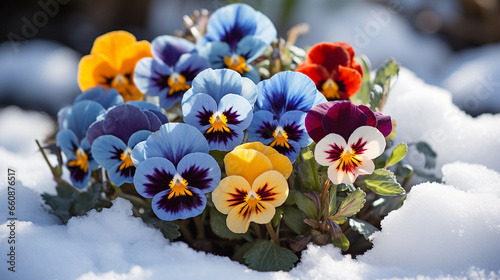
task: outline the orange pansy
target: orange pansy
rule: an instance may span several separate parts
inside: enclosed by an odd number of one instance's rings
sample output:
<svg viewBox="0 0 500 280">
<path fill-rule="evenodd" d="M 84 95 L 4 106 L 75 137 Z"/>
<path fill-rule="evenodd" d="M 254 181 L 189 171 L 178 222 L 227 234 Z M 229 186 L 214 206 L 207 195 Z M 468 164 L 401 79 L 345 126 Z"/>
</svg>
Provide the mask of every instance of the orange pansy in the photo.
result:
<svg viewBox="0 0 500 280">
<path fill-rule="evenodd" d="M 79 63 L 78 76 L 78 82 L 81 90 L 84 91 L 89 88 L 99 85 L 108 88 L 115 88 L 122 96 L 125 102 L 130 101 L 143 100 L 143 94 L 138 90 L 133 81 L 133 76 L 135 65 L 141 58 L 148 57 L 152 57 L 150 43 L 147 41 L 137 41 L 133 35 L 125 31 L 113 31 L 100 36 L 95 40 L 90 54 L 83 57 Z"/>
</svg>

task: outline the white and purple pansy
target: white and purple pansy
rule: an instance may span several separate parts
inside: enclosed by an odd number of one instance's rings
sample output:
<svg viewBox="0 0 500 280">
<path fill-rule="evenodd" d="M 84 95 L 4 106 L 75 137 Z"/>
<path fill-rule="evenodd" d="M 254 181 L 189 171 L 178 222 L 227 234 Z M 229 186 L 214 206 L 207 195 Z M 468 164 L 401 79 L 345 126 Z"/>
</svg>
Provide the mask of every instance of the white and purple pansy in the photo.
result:
<svg viewBox="0 0 500 280">
<path fill-rule="evenodd" d="M 127 183 L 132 183 L 136 168 L 131 159 L 131 153 L 136 144 L 144 140 L 153 132 L 157 131 L 163 123 L 169 122 L 167 117 L 161 113 L 161 109 L 154 105 L 149 103 L 137 101 L 138 102 L 130 102 L 114 107 L 107 111 L 103 118 L 93 124 L 88 130 L 87 137 L 92 148 L 92 153 L 95 159 L 102 167 L 108 171 L 110 181 L 117 186 Z"/>
<path fill-rule="evenodd" d="M 311 138 L 307 135 L 306 130 L 304 125 L 306 113 L 316 104 L 326 101 L 325 97 L 317 90 L 315 85 L 310 78 L 301 73 L 289 71 L 284 71 L 277 74 L 267 80 L 261 81 L 257 86 L 257 98 L 253 120 L 247 131 L 249 141 L 258 141 L 270 146 L 294 162 L 301 148 L 307 146 L 312 142 Z"/>
<path fill-rule="evenodd" d="M 208 58 L 213 68 L 228 68 L 237 71 L 242 75 L 251 79 L 256 83 L 261 80 L 257 70 L 250 63 L 263 54 L 276 37 L 277 33 L 276 29 L 268 17 L 245 4 L 231 4 L 216 10 L 210 17 L 207 24 L 205 35 L 198 40 L 197 45 L 197 49 L 201 55 Z"/>
<path fill-rule="evenodd" d="M 155 38 L 151 43 L 151 47 L 153 58 L 148 57 L 140 60 L 136 65 L 133 78 L 136 86 L 144 94 L 152 96 L 159 96 L 160 106 L 166 110 L 170 108 L 175 104 L 181 101 L 183 95 L 191 86 L 192 81 L 197 74 L 210 66 L 209 61 L 196 53 L 195 45 L 191 42 L 183 38 L 166 35 Z"/>
<path fill-rule="evenodd" d="M 87 185 L 91 175 L 91 171 L 96 169 L 100 166 L 95 160 L 91 152 L 91 147 L 86 137 L 87 130 L 92 123 L 96 121 L 97 117 L 106 111 L 98 102 L 85 100 L 77 103 L 71 107 L 62 108 L 58 115 L 58 121 L 60 129 L 56 136 L 56 140 L 67 159 L 66 166 L 70 173 L 70 179 L 74 186 L 79 189 L 84 189 Z"/>
<path fill-rule="evenodd" d="M 335 184 L 345 183 L 346 184 L 352 184 L 359 175 L 371 174 L 374 170 L 375 166 L 372 160 L 383 153 L 386 145 L 385 137 L 391 133 L 392 129 L 392 122 L 390 117 L 377 112 L 373 112 L 367 107 L 363 105 L 355 105 L 348 101 L 336 101 L 319 104 L 311 109 L 307 115 L 305 121 L 305 125 L 309 135 L 317 143 L 314 154 L 317 162 L 324 166 L 328 166 L 328 177 Z"/>
<path fill-rule="evenodd" d="M 197 216 L 203 212 L 207 201 L 205 194 L 214 190 L 220 182 L 221 174 L 220 167 L 213 157 L 208 154 L 209 150 L 208 143 L 204 136 L 195 127 L 182 123 L 170 123 L 162 126 L 159 131 L 150 135 L 147 140 L 140 143 L 135 147 L 132 153 L 132 161 L 137 167 L 134 179 L 135 188 L 143 197 L 152 198 L 152 208 L 154 212 L 160 219 L 169 221 Z"/>
<path fill-rule="evenodd" d="M 209 144 L 210 150 L 230 151 L 244 140 L 244 131 L 250 125 L 253 115 L 253 106 L 257 97 L 256 86 L 250 79 L 242 77 L 235 71 L 228 69 L 206 69 L 199 74 L 193 81 L 193 86 L 184 96 L 182 102 L 182 110 L 184 122 L 193 126 L 202 132 Z"/>
</svg>

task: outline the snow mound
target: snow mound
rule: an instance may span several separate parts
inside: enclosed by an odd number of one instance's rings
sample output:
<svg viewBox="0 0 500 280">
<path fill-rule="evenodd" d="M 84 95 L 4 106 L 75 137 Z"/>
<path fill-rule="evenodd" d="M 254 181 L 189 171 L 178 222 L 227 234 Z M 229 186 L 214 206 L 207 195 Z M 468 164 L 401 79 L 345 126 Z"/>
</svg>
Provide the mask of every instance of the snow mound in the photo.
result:
<svg viewBox="0 0 500 280">
<path fill-rule="evenodd" d="M 460 110 L 457 106 L 453 104 L 451 94 L 446 90 L 426 84 L 408 69 L 402 68 L 397 82 L 391 92 L 383 112 L 391 116 L 397 122 L 395 143 L 404 142 L 409 144 L 425 140 L 437 153 L 437 165 L 432 171 L 436 176 L 441 177 L 441 168 L 444 164 L 457 161 L 481 164 L 489 168 L 500 171 L 499 151 L 500 143 L 500 115 L 483 114 L 475 118 Z M 409 152 L 404 161 L 424 171 L 424 157 L 413 148 Z"/>
</svg>

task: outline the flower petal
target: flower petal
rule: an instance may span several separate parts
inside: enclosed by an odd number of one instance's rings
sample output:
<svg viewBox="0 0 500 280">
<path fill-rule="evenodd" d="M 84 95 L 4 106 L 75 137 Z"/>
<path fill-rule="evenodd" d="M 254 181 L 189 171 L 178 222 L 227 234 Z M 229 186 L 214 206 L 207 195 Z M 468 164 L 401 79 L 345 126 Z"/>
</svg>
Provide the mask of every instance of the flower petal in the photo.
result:
<svg viewBox="0 0 500 280">
<path fill-rule="evenodd" d="M 317 88 L 325 81 L 329 78 L 330 78 L 330 76 L 327 70 L 323 66 L 316 64 L 311 64 L 303 63 L 297 67 L 296 71 L 304 74 L 311 78 L 315 84 Z"/>
<path fill-rule="evenodd" d="M 230 47 L 227 43 L 223 42 L 216 42 L 218 41 L 203 43 L 202 45 L 201 40 L 197 43 L 197 50 L 200 55 L 208 60 L 212 68 L 217 69 L 225 67 L 224 58 L 226 56 L 231 56 L 232 54 Z"/>
<path fill-rule="evenodd" d="M 257 177 L 263 173 L 267 171 L 272 170 L 272 162 L 262 153 L 254 150 L 244 149 L 237 149 L 239 150 L 234 150 L 226 155 L 224 158 L 225 171 L 228 176 L 234 175 L 238 175 L 244 177 L 251 185 Z"/>
<path fill-rule="evenodd" d="M 338 82 L 343 85 L 343 90 L 347 96 L 351 96 L 357 93 L 361 87 L 362 85 L 362 76 L 357 70 L 350 68 L 342 66 L 339 66 L 339 71 Z"/>
<path fill-rule="evenodd" d="M 255 179 L 251 187 L 260 198 L 262 202 L 266 202 L 273 206 L 273 207 L 277 207 L 283 204 L 287 198 L 289 190 L 287 181 L 283 175 L 279 171 L 272 170 L 263 173 Z"/>
<path fill-rule="evenodd" d="M 382 133 L 384 137 L 386 137 L 391 133 L 393 128 L 392 121 L 390 116 L 383 115 L 382 113 L 378 112 L 374 112 L 376 119 L 376 128 Z"/>
<path fill-rule="evenodd" d="M 169 89 L 167 82 L 168 77 L 173 73 L 171 67 L 163 63 L 148 57 L 140 59 L 136 66 L 134 72 L 134 83 L 139 90 L 143 93 L 151 96 L 155 96 L 166 95 Z"/>
<path fill-rule="evenodd" d="M 201 56 L 196 53 L 185 54 L 181 55 L 174 68 L 175 72 L 181 74 L 185 77 L 187 82 L 192 82 L 195 77 L 202 71 L 210 67 L 210 64 L 208 60 Z"/>
<path fill-rule="evenodd" d="M 72 130 L 75 134 L 79 141 L 86 137 L 87 130 L 92 123 L 96 121 L 97 117 L 101 114 L 105 112 L 104 108 L 98 103 L 94 101 L 81 101 L 73 106 L 66 116 L 66 127 L 63 128 Z"/>
<path fill-rule="evenodd" d="M 351 184 L 355 181 L 353 180 L 351 181 L 347 175 L 346 177 L 347 174 L 341 170 L 337 170 L 336 166 L 338 165 L 338 161 L 334 161 L 328 168 L 328 172 L 327 170 L 328 177 L 333 184 L 339 184 L 343 183 L 347 184 Z"/>
<path fill-rule="evenodd" d="M 149 158 L 140 163 L 136 168 L 134 179 L 134 185 L 138 193 L 142 196 L 148 198 L 152 198 L 157 194 L 165 190 L 170 189 L 169 184 L 175 175 L 176 171 L 175 166 L 168 160 L 164 158 Z"/>
<path fill-rule="evenodd" d="M 92 87 L 99 85 L 106 87 L 111 87 L 111 82 L 114 77 L 118 74 L 118 70 L 111 65 L 109 60 L 107 60 L 104 56 L 96 54 L 98 55 L 87 55 L 82 58 L 79 63 L 78 68 L 78 83 L 81 90 L 84 91 Z"/>
<path fill-rule="evenodd" d="M 229 93 L 237 94 L 239 95 L 242 91 L 242 87 L 241 76 L 238 72 L 228 69 L 220 69 L 214 70 L 210 68 L 199 73 L 198 76 L 194 79 L 192 84 L 193 88 L 193 94 L 204 93 L 210 95 L 218 104 L 222 97 Z"/>
<path fill-rule="evenodd" d="M 174 36 L 167 35 L 163 35 L 155 38 L 151 43 L 151 47 L 153 56 L 157 59 L 162 60 L 166 64 L 173 67 L 177 62 L 179 58 L 182 54 L 189 53 L 193 51 L 195 47 L 193 43 L 183 38 Z"/>
<path fill-rule="evenodd" d="M 140 142 L 145 141 L 152 133 L 151 131 L 147 130 L 141 130 L 132 134 L 128 141 L 127 146 L 131 148 L 132 149 Z"/>
<path fill-rule="evenodd" d="M 136 40 L 135 36 L 128 32 L 124 31 L 113 31 L 102 35 L 96 38 L 94 42 L 93 46 L 91 50 L 91 54 L 99 54 L 104 56 L 109 60 L 112 65 L 117 70 L 119 66 L 119 62 L 121 58 L 123 48 L 130 45 L 135 44 Z"/>
<path fill-rule="evenodd" d="M 339 65 L 344 66 L 350 66 L 351 62 L 349 54 L 343 47 L 339 45 L 334 43 L 323 42 L 315 45 L 310 49 L 306 58 L 309 63 L 313 63 L 322 65 L 326 68 L 329 73 L 336 71 L 336 69 Z"/>
<path fill-rule="evenodd" d="M 261 110 L 267 110 L 274 113 L 274 114 L 279 120 L 286 111 L 297 110 L 308 112 L 313 106 L 316 99 L 317 90 L 313 81 L 303 73 L 288 71 L 283 72 L 279 72 L 269 79 L 259 82 L 257 86 L 258 95 L 257 102 L 258 108 Z"/>
<path fill-rule="evenodd" d="M 340 155 L 344 150 L 347 144 L 343 137 L 337 134 L 332 133 L 327 135 L 317 143 L 314 153 L 315 158 L 318 163 L 324 166 L 329 166 L 338 160 Z"/>
<path fill-rule="evenodd" d="M 296 141 L 301 147 L 305 147 L 312 143 L 312 139 L 307 135 L 305 127 L 305 121 L 306 113 L 301 111 L 289 111 L 284 114 L 283 115 L 279 122 L 282 127 L 287 134 L 289 140 Z"/>
<path fill-rule="evenodd" d="M 325 134 L 333 133 L 341 135 L 346 141 L 354 131 L 356 129 L 361 126 L 365 126 L 367 122 L 367 115 L 360 109 L 355 105 L 349 101 L 337 101 L 333 102 L 333 106 L 329 109 L 325 115 L 322 120 L 322 125 L 324 129 Z"/>
<path fill-rule="evenodd" d="M 197 216 L 202 213 L 206 205 L 206 196 L 199 189 L 187 187 L 191 195 L 186 195 L 174 196 L 169 199 L 170 189 L 161 192 L 154 196 L 152 203 L 153 212 L 162 220 L 171 221 L 179 219 L 185 219 Z"/>
<path fill-rule="evenodd" d="M 257 36 L 248 35 L 241 39 L 237 44 L 236 50 L 236 54 L 245 58 L 245 63 L 249 64 L 266 51 L 269 45 L 269 44 L 262 39 Z"/>
<path fill-rule="evenodd" d="M 386 144 L 385 138 L 379 130 L 373 127 L 369 126 L 363 126 L 356 129 L 351 135 L 348 140 L 348 144 L 356 153 L 368 158 L 373 159 L 379 156 L 384 152 Z"/>
<path fill-rule="evenodd" d="M 144 147 L 146 158 L 157 157 L 162 157 L 166 158 L 176 165 L 187 153 L 199 152 L 208 153 L 209 150 L 208 143 L 205 138 L 198 129 L 190 125 L 182 123 L 169 123 L 162 125 L 159 131 L 149 136 Z M 189 138 L 189 142 L 185 140 Z"/>
<path fill-rule="evenodd" d="M 251 191 L 251 187 L 247 180 L 243 177 L 235 175 L 231 175 L 233 176 L 228 176 L 221 180 L 219 184 L 212 193 L 212 199 L 215 206 L 218 211 L 224 214 L 228 214 L 233 208 L 245 202 L 245 198 L 247 194 Z"/>
<path fill-rule="evenodd" d="M 274 206 L 269 203 L 262 201 L 260 201 L 258 211 L 257 210 L 252 212 L 250 216 L 250 221 L 253 222 L 260 224 L 266 224 L 270 222 L 274 216 L 276 212 L 276 210 Z"/>
<path fill-rule="evenodd" d="M 182 104 L 182 108 L 183 118 L 184 122 L 191 125 L 195 127 L 202 132 L 204 132 L 208 130 L 210 126 L 209 119 L 214 113 L 218 111 L 218 107 L 216 102 L 209 94 L 200 93 L 183 99 Z"/>
<path fill-rule="evenodd" d="M 256 111 L 253 115 L 252 123 L 250 125 L 247 130 L 247 136 L 249 141 L 252 142 L 258 141 L 263 143 L 264 145 L 268 145 L 274 140 L 273 133 L 274 131 L 279 124 L 277 120 L 274 117 L 273 113 L 265 110 L 259 110 L 261 111 Z"/>
<path fill-rule="evenodd" d="M 123 152 L 128 146 L 120 139 L 115 136 L 111 135 L 104 135 L 97 138 L 92 144 L 92 154 L 95 159 L 102 167 L 111 172 L 115 172 L 112 167 L 116 165 L 122 163 L 120 157 Z"/>
<path fill-rule="evenodd" d="M 218 111 L 222 112 L 228 119 L 227 123 L 229 124 L 236 125 L 243 130 L 247 128 L 250 124 L 252 122 L 253 114 L 252 106 L 250 104 L 246 99 L 241 96 L 234 94 L 228 94 L 222 97 L 218 107 Z"/>
<path fill-rule="evenodd" d="M 75 153 L 79 146 L 80 146 L 77 138 L 74 132 L 68 129 L 67 129 L 59 131 L 56 135 L 56 141 L 59 145 L 66 156 L 68 160 L 71 160 L 77 157 Z"/>
<path fill-rule="evenodd" d="M 177 166 L 177 171 L 188 183 L 189 187 L 200 189 L 204 193 L 210 192 L 216 188 L 220 181 L 221 175 L 221 170 L 216 160 L 208 154 L 197 152 L 196 153 L 192 153 L 185 156 L 180 160 Z"/>
<path fill-rule="evenodd" d="M 317 105 L 312 108 L 307 114 L 305 118 L 305 125 L 308 135 L 312 138 L 314 142 L 318 143 L 322 138 L 327 135 L 323 129 L 322 121 L 327 112 L 334 104 L 334 102 L 325 102 Z"/>
<path fill-rule="evenodd" d="M 273 148 L 265 145 L 261 142 L 249 142 L 236 147 L 235 150 L 240 149 L 252 149 L 262 153 L 271 161 L 273 167 L 272 169 L 277 171 L 281 173 L 287 180 L 293 171 L 293 167 L 290 160 L 285 156 L 281 154 Z"/>
<path fill-rule="evenodd" d="M 241 213 L 246 213 L 244 208 L 247 206 L 243 203 L 236 206 L 229 212 L 227 217 L 226 220 L 226 224 L 227 226 L 232 232 L 237 233 L 246 233 L 248 230 L 250 222 L 250 214 L 244 215 Z"/>
<path fill-rule="evenodd" d="M 142 141 L 142 142 L 137 143 L 133 149 L 131 154 L 131 158 L 134 165 L 134 166 L 138 166 L 140 163 L 146 159 L 145 156 L 145 151 L 144 149 L 146 141 Z"/>
<path fill-rule="evenodd" d="M 150 125 L 148 117 L 143 113 L 141 109 L 133 105 L 127 104 L 123 104 L 108 111 L 102 125 L 104 131 L 108 134 L 113 135 L 121 139 L 124 143 L 128 142 L 130 136 L 134 133 L 140 130 L 150 130 Z"/>
<path fill-rule="evenodd" d="M 74 104 L 86 100 L 95 101 L 102 105 L 105 110 L 109 108 L 123 103 L 123 99 L 116 89 L 112 88 L 105 88 L 99 85 L 88 89 L 82 94 L 77 96 L 74 101 Z"/>
</svg>

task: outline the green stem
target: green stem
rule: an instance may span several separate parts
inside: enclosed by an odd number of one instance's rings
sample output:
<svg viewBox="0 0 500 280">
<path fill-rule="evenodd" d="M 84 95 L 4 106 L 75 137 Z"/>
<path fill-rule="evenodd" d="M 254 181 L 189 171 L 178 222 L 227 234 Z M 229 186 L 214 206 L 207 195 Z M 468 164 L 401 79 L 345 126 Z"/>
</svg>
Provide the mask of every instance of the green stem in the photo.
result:
<svg viewBox="0 0 500 280">
<path fill-rule="evenodd" d="M 271 222 L 265 224 L 266 228 L 269 233 L 274 244 L 280 247 L 280 244 L 279 239 L 271 224 Z"/>
<path fill-rule="evenodd" d="M 191 233 L 188 228 L 185 220 L 176 220 L 175 222 L 180 228 L 181 233 L 182 235 L 186 240 L 186 242 L 192 246 L 194 239 Z"/>
<path fill-rule="evenodd" d="M 36 143 L 44 159 L 49 167 L 55 181 L 59 184 L 77 193 L 80 193 L 81 191 L 62 179 L 56 170 L 56 168 L 52 166 L 43 148 L 40 144 L 38 140 L 35 140 Z"/>
</svg>

